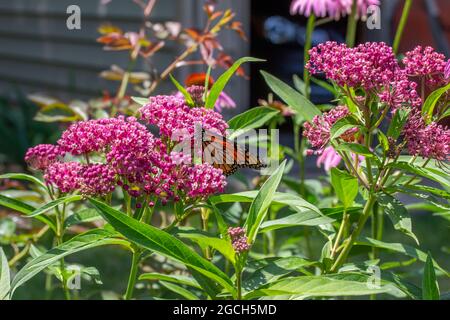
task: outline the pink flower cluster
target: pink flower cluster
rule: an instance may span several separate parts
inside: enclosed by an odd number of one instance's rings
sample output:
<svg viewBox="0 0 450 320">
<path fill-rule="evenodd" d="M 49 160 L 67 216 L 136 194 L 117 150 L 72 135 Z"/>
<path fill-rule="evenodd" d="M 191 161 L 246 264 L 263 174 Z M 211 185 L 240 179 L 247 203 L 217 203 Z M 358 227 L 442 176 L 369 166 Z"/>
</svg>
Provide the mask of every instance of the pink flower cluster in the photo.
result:
<svg viewBox="0 0 450 320">
<path fill-rule="evenodd" d="M 204 104 L 203 98 L 205 91 L 205 86 L 194 85 L 187 88 L 187 91 L 191 96 L 194 102 L 194 107 L 203 107 L 205 103 Z M 214 108 L 217 112 L 221 112 L 223 108 L 224 109 L 235 108 L 236 104 L 234 100 L 227 94 L 223 90 L 219 96 L 215 104 Z M 185 99 L 181 92 L 177 92 L 176 97 L 181 99 Z"/>
<path fill-rule="evenodd" d="M 418 95 L 416 90 L 417 84 L 409 80 L 406 73 L 399 65 L 393 52 L 392 48 L 384 43 L 373 43 L 369 42 L 358 46 L 354 48 L 350 48 L 343 44 L 339 44 L 335 42 L 325 42 L 310 50 L 310 60 L 305 67 L 313 74 L 324 73 L 327 79 L 334 81 L 339 86 L 344 87 L 361 88 L 379 95 L 380 99 L 394 109 L 398 108 L 405 105 L 417 107 L 421 104 L 421 100 Z"/>
<path fill-rule="evenodd" d="M 235 251 L 235 252 L 239 254 L 247 251 L 250 249 L 250 245 L 247 238 L 245 234 L 246 233 L 244 228 L 240 227 L 231 227 L 228 229 L 228 233 L 231 239 L 233 247 Z"/>
<path fill-rule="evenodd" d="M 173 96 L 157 96 L 150 98 L 149 103 L 140 109 L 141 118 L 150 124 L 158 127 L 162 136 L 172 139 L 172 141 L 179 141 L 193 137 L 197 124 L 201 129 L 224 134 L 228 126 L 220 114 L 210 109 L 206 109 L 202 107 L 198 108 L 191 108 L 185 103 L 184 99 Z"/>
<path fill-rule="evenodd" d="M 116 118 L 92 120 L 77 123 L 69 127 L 58 142 L 58 146 L 44 145 L 33 147 L 27 153 L 26 159 L 32 167 L 45 171 L 44 176 L 47 184 L 54 186 L 64 193 L 77 191 L 86 196 L 103 196 L 113 191 L 116 185 L 120 186 L 132 196 L 137 197 L 147 194 L 154 194 L 165 204 L 170 198 L 177 201 L 182 197 L 189 199 L 196 199 L 224 190 L 226 183 L 225 177 L 220 170 L 208 164 L 193 165 L 190 156 L 170 151 L 174 144 L 166 145 L 161 139 L 154 137 L 150 131 L 134 117 L 125 118 L 121 116 Z M 201 108 L 191 108 L 185 105 L 184 101 L 173 97 L 160 96 L 150 100 L 150 105 L 142 110 L 143 118 L 149 122 L 157 125 L 163 134 L 169 134 L 174 128 L 183 129 L 192 135 L 194 121 L 200 121 L 204 128 L 221 132 L 226 131 L 226 122 L 214 111 Z M 87 164 L 76 162 L 61 162 L 64 151 L 87 160 Z M 89 160 L 95 152 L 93 159 L 105 158 L 105 163 L 90 164 Z M 149 115 L 153 112 L 159 119 Z M 163 110 L 157 111 L 158 106 Z"/>
<path fill-rule="evenodd" d="M 419 112 L 415 112 L 410 116 L 406 125 L 403 131 L 403 135 L 407 141 L 408 152 L 412 155 L 416 155 L 425 158 L 431 158 L 440 161 L 445 161 L 450 160 L 450 129 L 447 128 L 434 122 L 427 125 Z"/>
<path fill-rule="evenodd" d="M 332 126 L 339 120 L 345 117 L 350 114 L 348 108 L 344 106 L 338 106 L 319 116 L 314 117 L 311 123 L 307 121 L 304 125 L 303 135 L 307 138 L 313 148 L 323 149 L 327 145 L 330 139 L 330 134 Z M 357 128 L 346 131 L 343 136 L 346 139 L 353 136 L 357 132 Z"/>
<path fill-rule="evenodd" d="M 116 174 L 113 169 L 109 166 L 104 164 L 93 164 L 89 165 L 84 165 L 81 169 L 79 173 L 80 185 L 80 190 L 81 194 L 89 196 L 102 195 L 106 195 L 114 191 L 116 184 Z"/>
<path fill-rule="evenodd" d="M 51 164 L 57 161 L 64 156 L 64 152 L 57 146 L 49 144 L 41 144 L 27 150 L 25 157 L 25 160 L 29 167 L 36 170 L 44 170 Z"/>
<path fill-rule="evenodd" d="M 315 16 L 323 18 L 326 17 L 330 17 L 336 19 L 351 13 L 352 6 L 353 0 L 292 0 L 290 11 L 292 15 L 299 13 L 306 16 L 309 16 L 313 13 Z M 379 0 L 357 0 L 357 13 L 359 17 L 366 17 L 368 7 L 372 5 L 378 5 L 380 4 Z"/>
<path fill-rule="evenodd" d="M 436 52 L 433 48 L 428 46 L 424 48 L 418 45 L 415 49 L 406 53 L 403 62 L 407 75 L 413 77 L 418 77 L 420 82 L 422 78 L 429 87 L 433 88 L 445 85 L 447 81 L 445 76 L 446 58 L 443 54 Z"/>
</svg>

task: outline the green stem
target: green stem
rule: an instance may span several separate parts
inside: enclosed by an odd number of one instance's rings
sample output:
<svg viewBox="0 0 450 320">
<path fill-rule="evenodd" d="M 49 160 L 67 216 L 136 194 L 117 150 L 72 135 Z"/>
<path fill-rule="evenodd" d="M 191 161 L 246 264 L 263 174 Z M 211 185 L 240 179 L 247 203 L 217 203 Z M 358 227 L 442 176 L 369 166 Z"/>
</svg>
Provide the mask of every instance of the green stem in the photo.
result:
<svg viewBox="0 0 450 320">
<path fill-rule="evenodd" d="M 356 40 L 357 19 L 356 17 L 357 13 L 357 0 L 353 0 L 353 3 L 351 13 L 349 17 L 348 18 L 347 30 L 346 39 L 346 43 L 348 47 L 354 47 Z"/>
<path fill-rule="evenodd" d="M 379 219 L 378 210 L 379 212 L 378 202 L 375 202 L 372 209 L 372 225 L 371 223 L 372 231 L 372 237 L 373 239 L 377 239 L 377 236 L 380 222 Z M 376 259 L 377 257 L 378 252 L 376 247 L 372 247 L 372 259 Z"/>
<path fill-rule="evenodd" d="M 372 208 L 375 201 L 375 195 L 371 194 L 363 209 L 363 213 L 358 221 L 357 228 L 354 230 L 349 239 L 347 239 L 345 244 L 341 252 L 332 267 L 330 271 L 335 272 L 344 264 L 347 259 L 348 255 L 352 248 L 355 242 L 361 233 L 366 223 L 368 218 L 372 215 Z"/>
<path fill-rule="evenodd" d="M 394 53 L 397 53 L 399 48 L 402 37 L 410 12 L 410 11 L 412 4 L 412 0 L 406 0 L 403 9 L 402 15 L 399 24 L 397 28 L 396 34 L 394 39 L 393 48 Z"/>
<path fill-rule="evenodd" d="M 334 257 L 337 251 L 337 249 L 339 246 L 340 241 L 343 235 L 349 220 L 349 216 L 344 208 L 343 217 L 337 236 L 336 234 L 336 237 L 335 242 L 333 247 L 331 251 L 331 259 L 334 259 Z"/>
<path fill-rule="evenodd" d="M 310 55 L 309 54 L 309 50 L 311 49 L 312 45 L 312 36 L 314 31 L 315 25 L 315 15 L 311 14 L 308 19 L 305 39 L 304 56 L 303 66 L 304 68 L 303 78 L 305 86 L 305 94 L 306 98 L 310 99 L 310 81 L 311 81 L 309 72 L 306 68 L 305 66 L 306 64 L 309 60 Z"/>
<path fill-rule="evenodd" d="M 132 262 L 130 270 L 128 283 L 126 292 L 124 298 L 125 300 L 129 300 L 132 298 L 135 285 L 137 279 L 137 275 L 138 269 L 141 253 L 139 249 L 135 248 L 132 258 Z"/>
<path fill-rule="evenodd" d="M 236 274 L 236 282 L 237 296 L 237 300 L 242 300 L 242 271 L 239 269 Z"/>
</svg>

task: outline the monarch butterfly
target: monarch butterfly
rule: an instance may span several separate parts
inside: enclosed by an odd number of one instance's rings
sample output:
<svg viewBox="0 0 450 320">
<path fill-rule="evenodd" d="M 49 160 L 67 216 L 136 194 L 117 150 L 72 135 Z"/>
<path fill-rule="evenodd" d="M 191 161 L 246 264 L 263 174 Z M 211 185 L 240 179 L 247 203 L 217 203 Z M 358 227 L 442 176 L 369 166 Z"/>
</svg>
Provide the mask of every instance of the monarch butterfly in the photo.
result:
<svg viewBox="0 0 450 320">
<path fill-rule="evenodd" d="M 223 136 L 207 131 L 203 131 L 202 144 L 202 162 L 209 163 L 215 167 L 222 170 L 224 175 L 228 176 L 233 174 L 240 168 L 245 168 L 260 169 L 268 166 L 260 160 L 259 157 L 250 152 L 247 146 L 244 147 L 240 145 L 235 141 L 231 141 Z"/>
</svg>

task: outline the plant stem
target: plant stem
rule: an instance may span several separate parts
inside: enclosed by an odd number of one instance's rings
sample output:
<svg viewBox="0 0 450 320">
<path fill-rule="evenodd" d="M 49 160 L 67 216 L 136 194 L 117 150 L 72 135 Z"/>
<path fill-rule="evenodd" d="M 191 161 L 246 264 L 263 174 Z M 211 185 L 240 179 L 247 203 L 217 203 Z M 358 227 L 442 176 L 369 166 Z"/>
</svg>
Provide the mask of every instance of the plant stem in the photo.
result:
<svg viewBox="0 0 450 320">
<path fill-rule="evenodd" d="M 236 282 L 237 296 L 237 300 L 242 300 L 242 272 L 239 268 L 236 273 Z"/>
<path fill-rule="evenodd" d="M 315 25 L 315 15 L 311 14 L 308 19 L 305 40 L 304 52 L 303 69 L 303 79 L 305 86 L 305 94 L 306 98 L 310 99 L 310 82 L 311 80 L 309 71 L 305 68 L 306 64 L 309 60 L 310 55 L 309 54 L 309 50 L 311 49 L 312 45 L 312 36 L 314 31 Z"/>
<path fill-rule="evenodd" d="M 339 229 L 338 233 L 336 237 L 334 245 L 331 251 L 331 259 L 334 259 L 334 257 L 337 251 L 338 246 L 346 228 L 349 218 L 349 216 L 345 209 L 344 209 L 342 222 Z"/>
<path fill-rule="evenodd" d="M 135 248 L 133 254 L 132 258 L 132 262 L 130 270 L 128 283 L 126 292 L 124 298 L 126 300 L 130 300 L 132 297 L 135 285 L 137 279 L 137 275 L 138 269 L 141 253 L 138 248 Z"/>
<path fill-rule="evenodd" d="M 348 18 L 347 30 L 346 39 L 346 43 L 348 47 L 354 47 L 356 39 L 357 19 L 356 20 L 357 8 L 357 0 L 353 0 L 353 3 L 351 13 L 349 17 Z"/>
<path fill-rule="evenodd" d="M 350 251 L 353 247 L 354 243 L 362 231 L 368 218 L 372 215 L 372 208 L 375 201 L 375 196 L 372 194 L 370 194 L 368 199 L 363 210 L 363 213 L 358 222 L 357 228 L 353 232 L 350 237 L 347 239 L 345 244 L 341 252 L 332 267 L 330 271 L 335 272 L 344 264 Z"/>
<path fill-rule="evenodd" d="M 397 28 L 396 34 L 394 39 L 393 48 L 394 53 L 397 53 L 399 48 L 403 33 L 405 27 L 409 17 L 410 11 L 412 4 L 412 0 L 405 0 L 405 4 L 404 5 L 402 15 L 399 24 Z"/>
</svg>

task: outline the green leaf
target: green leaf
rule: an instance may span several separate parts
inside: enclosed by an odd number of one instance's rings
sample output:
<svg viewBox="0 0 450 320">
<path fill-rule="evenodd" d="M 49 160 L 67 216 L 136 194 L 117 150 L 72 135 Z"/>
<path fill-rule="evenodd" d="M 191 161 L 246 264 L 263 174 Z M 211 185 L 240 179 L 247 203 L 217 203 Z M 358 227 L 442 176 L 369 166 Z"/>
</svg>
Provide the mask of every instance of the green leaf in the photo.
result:
<svg viewBox="0 0 450 320">
<path fill-rule="evenodd" d="M 428 122 L 428 123 L 432 121 L 432 119 L 435 107 L 440 98 L 448 91 L 450 90 L 450 82 L 449 84 L 434 91 L 428 96 L 422 108 L 422 114 Z"/>
<path fill-rule="evenodd" d="M 276 192 L 274 196 L 271 205 L 282 205 L 287 206 L 296 211 L 300 212 L 307 211 L 311 210 L 321 214 L 321 212 L 317 207 L 310 203 L 305 200 L 298 195 L 289 193 Z M 215 205 L 221 203 L 239 202 L 246 203 L 251 202 L 255 199 L 258 194 L 258 191 L 247 191 L 249 192 L 244 192 L 232 194 L 226 194 L 210 197 L 209 201 Z"/>
<path fill-rule="evenodd" d="M 341 143 L 335 147 L 336 152 L 337 151 L 343 151 L 350 152 L 356 154 L 361 155 L 368 158 L 373 158 L 375 155 L 365 146 L 360 144 L 354 143 Z"/>
<path fill-rule="evenodd" d="M 252 299 L 265 296 L 293 295 L 305 297 L 323 297 L 327 296 L 331 297 L 342 296 L 358 296 L 383 293 L 392 290 L 387 286 L 381 286 L 377 288 L 367 285 L 372 280 L 369 276 L 351 273 L 341 273 L 343 274 L 312 276 L 305 276 L 285 278 L 275 282 L 263 286 L 256 290 L 251 292 L 245 296 L 245 299 Z"/>
<path fill-rule="evenodd" d="M 430 168 L 425 168 L 417 166 L 413 164 L 410 164 L 406 162 L 398 162 L 392 163 L 387 165 L 387 167 L 391 167 L 408 172 L 409 173 L 424 177 L 437 182 L 447 188 L 450 188 L 450 180 L 448 174 L 442 173 Z"/>
<path fill-rule="evenodd" d="M 223 239 L 211 237 L 192 228 L 178 228 L 175 233 L 175 234 L 181 238 L 185 238 L 196 242 L 199 246 L 203 248 L 210 247 L 218 251 L 227 259 L 234 265 L 236 261 L 235 256 L 235 252 L 230 241 Z"/>
<path fill-rule="evenodd" d="M 234 295 L 235 291 L 234 287 L 230 279 L 219 269 L 211 263 L 203 258 L 193 251 L 181 241 L 176 238 L 172 235 L 166 232 L 146 224 L 140 222 L 128 216 L 121 212 L 116 210 L 101 202 L 91 198 L 90 201 L 99 212 L 115 229 L 129 240 L 142 247 L 181 262 L 213 280 L 217 281 L 220 285 L 228 290 Z"/>
<path fill-rule="evenodd" d="M 39 186 L 45 189 L 46 189 L 46 186 L 42 181 L 35 177 L 27 174 L 17 173 L 8 173 L 10 174 L 6 174 L 0 175 L 0 179 L 10 179 L 28 181 L 34 183 Z"/>
<path fill-rule="evenodd" d="M 250 244 L 254 242 L 262 222 L 266 216 L 269 208 L 273 200 L 276 190 L 280 183 L 285 169 L 286 161 L 284 161 L 268 179 L 262 186 L 257 195 L 254 199 L 250 206 L 249 211 L 245 224 L 247 230 L 247 234 Z"/>
<path fill-rule="evenodd" d="M 316 263 L 297 257 L 287 257 L 285 258 L 279 258 L 273 261 L 271 261 L 266 265 L 252 272 L 248 277 L 244 277 L 243 286 L 247 291 L 254 290 L 259 287 L 276 281 L 282 277 L 299 269 L 305 267 L 311 266 Z"/>
<path fill-rule="evenodd" d="M 233 139 L 237 136 L 246 132 L 252 129 L 259 128 L 276 116 L 279 112 L 278 110 L 268 107 L 257 107 L 249 110 L 236 116 L 228 121 L 229 129 L 234 130 L 229 137 L 229 139 Z"/>
<path fill-rule="evenodd" d="M 314 116 L 321 114 L 320 110 L 310 101 L 304 96 L 279 79 L 268 73 L 261 70 L 261 74 L 262 74 L 266 82 L 274 93 L 278 95 L 286 104 L 290 106 L 301 116 L 308 121 L 312 120 Z"/>
<path fill-rule="evenodd" d="M 220 94 L 224 89 L 227 84 L 233 75 L 239 68 L 243 63 L 250 62 L 262 62 L 266 60 L 264 60 L 251 57 L 243 57 L 236 61 L 227 71 L 222 74 L 212 86 L 205 103 L 205 107 L 209 109 L 213 109 L 216 102 Z"/>
<path fill-rule="evenodd" d="M 134 96 L 130 98 L 137 104 L 143 106 L 149 103 L 149 98 L 141 97 L 134 97 Z"/>
<path fill-rule="evenodd" d="M 403 109 L 398 109 L 395 113 L 392 119 L 387 132 L 387 136 L 390 137 L 394 138 L 395 140 L 399 137 L 408 118 L 410 111 L 411 110 Z"/>
<path fill-rule="evenodd" d="M 151 273 L 147 273 L 140 275 L 139 280 L 159 280 L 167 282 L 172 282 L 177 284 L 190 286 L 198 289 L 202 289 L 198 282 L 193 278 L 191 277 L 180 275 L 171 274 Z"/>
<path fill-rule="evenodd" d="M 353 203 L 358 193 L 358 182 L 357 178 L 347 173 L 336 168 L 331 168 L 331 182 L 337 196 L 345 208 L 349 208 Z"/>
<path fill-rule="evenodd" d="M 61 259 L 69 255 L 95 247 L 107 245 L 122 245 L 128 248 L 129 244 L 127 241 L 117 238 L 117 233 L 110 231 L 99 229 L 94 229 L 76 236 L 60 245 L 53 248 L 45 253 L 34 258 L 25 265 L 15 276 L 11 284 L 11 297 L 17 288 L 25 283 L 46 268 L 51 266 Z"/>
<path fill-rule="evenodd" d="M 386 153 L 389 149 L 389 143 L 388 139 L 385 134 L 381 131 L 378 131 L 378 134 L 377 134 L 379 142 L 381 146 L 384 153 Z"/>
<path fill-rule="evenodd" d="M 169 75 L 172 82 L 178 90 L 178 91 L 182 93 L 185 99 L 187 104 L 190 106 L 194 106 L 194 102 L 191 96 L 187 90 L 170 74 L 171 75 Z"/>
<path fill-rule="evenodd" d="M 330 133 L 330 141 L 332 141 L 338 138 L 349 130 L 355 128 L 357 128 L 362 127 L 358 124 L 357 120 L 350 116 L 348 116 L 338 120 L 332 127 Z"/>
<path fill-rule="evenodd" d="M 304 81 L 297 75 L 293 75 L 293 80 L 294 86 L 302 95 L 306 96 L 306 87 Z"/>
<path fill-rule="evenodd" d="M 56 199 L 33 211 L 32 213 L 27 216 L 30 217 L 35 217 L 41 215 L 58 206 L 58 205 L 65 204 L 81 200 L 84 198 L 80 195 L 73 195 L 71 196 L 67 196 Z"/>
<path fill-rule="evenodd" d="M 6 257 L 2 248 L 0 246 L 0 300 L 9 300 L 10 284 L 10 272 L 7 258 Z"/>
<path fill-rule="evenodd" d="M 168 289 L 180 295 L 188 300 L 199 300 L 199 298 L 194 294 L 190 291 L 182 287 L 169 282 L 161 281 L 161 284 Z"/>
<path fill-rule="evenodd" d="M 39 111 L 34 118 L 35 121 L 46 122 L 73 122 L 79 120 L 83 120 L 83 118 L 73 109 L 68 105 L 61 103 L 55 103 L 43 107 Z"/>
<path fill-rule="evenodd" d="M 335 220 L 318 213 L 312 210 L 303 212 L 289 215 L 283 218 L 272 220 L 266 221 L 261 225 L 260 232 L 265 232 L 284 228 L 300 226 L 315 226 L 327 224 L 331 223 Z"/>
<path fill-rule="evenodd" d="M 426 261 L 424 268 L 422 283 L 422 300 L 440 300 L 440 295 L 439 286 L 436 278 L 435 269 L 432 258 L 430 253 L 428 253 Z"/>
<path fill-rule="evenodd" d="M 411 218 L 408 211 L 400 201 L 394 197 L 388 194 L 384 193 L 378 193 L 377 198 L 378 202 L 393 223 L 395 229 L 401 231 L 415 240 L 418 245 L 419 243 L 418 239 L 412 231 L 412 223 Z"/>
<path fill-rule="evenodd" d="M 76 212 L 68 217 L 64 222 L 64 228 L 68 228 L 74 225 L 95 221 L 103 219 L 96 209 L 86 208 L 85 208 Z"/>
<path fill-rule="evenodd" d="M 399 243 L 389 243 L 381 241 L 366 237 L 363 237 L 356 241 L 354 245 L 358 245 L 374 247 L 382 249 L 390 250 L 395 252 L 403 254 L 410 257 L 415 258 L 423 262 L 426 262 L 427 254 L 420 250 L 410 246 Z M 435 260 L 433 260 L 434 266 L 448 276 L 447 270 L 446 272 L 442 267 L 441 268 Z"/>
<path fill-rule="evenodd" d="M 4 196 L 0 194 L 0 205 L 4 206 L 11 209 L 15 210 L 24 214 L 27 216 L 31 216 L 29 215 L 36 210 L 34 207 L 18 200 Z M 55 233 L 56 231 L 56 226 L 54 222 L 48 217 L 44 216 L 36 216 L 35 218 L 48 225 Z"/>
</svg>

